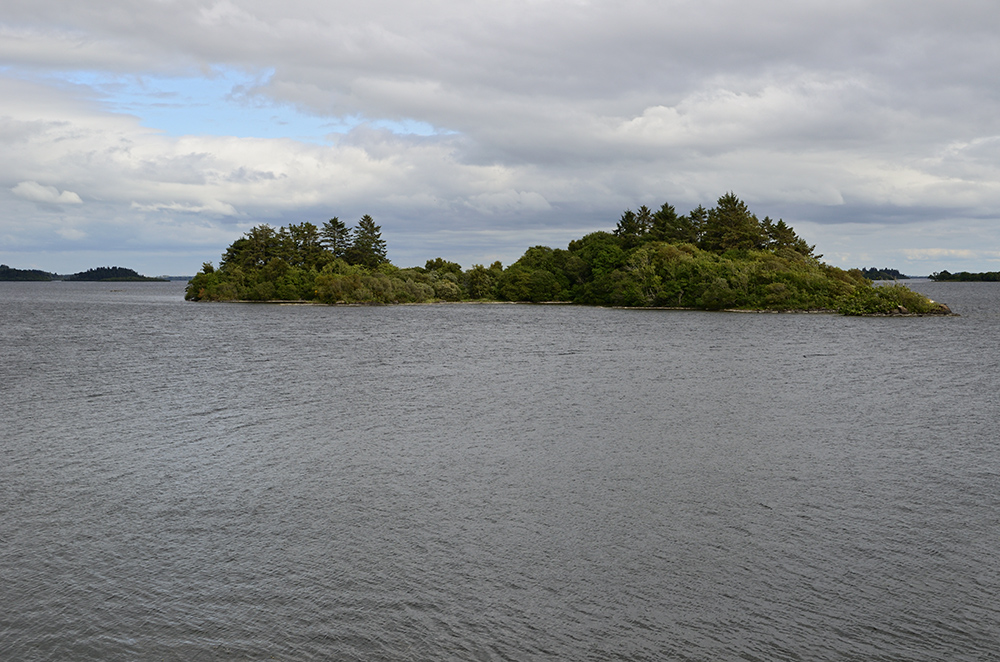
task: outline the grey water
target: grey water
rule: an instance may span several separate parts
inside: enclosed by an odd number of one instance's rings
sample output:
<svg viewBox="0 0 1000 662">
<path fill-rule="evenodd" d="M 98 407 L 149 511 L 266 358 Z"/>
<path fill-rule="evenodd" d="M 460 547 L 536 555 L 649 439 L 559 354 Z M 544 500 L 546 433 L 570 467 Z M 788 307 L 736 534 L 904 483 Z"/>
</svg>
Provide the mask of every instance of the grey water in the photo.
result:
<svg viewBox="0 0 1000 662">
<path fill-rule="evenodd" d="M 814 314 L 751 314 L 517 305 L 350 307 L 184 303 L 183 284 L 0 283 L 0 660 L 996 660 L 1000 649 L 1000 284 L 923 282 L 911 286 L 951 305 L 960 317 L 856 318 Z"/>
</svg>

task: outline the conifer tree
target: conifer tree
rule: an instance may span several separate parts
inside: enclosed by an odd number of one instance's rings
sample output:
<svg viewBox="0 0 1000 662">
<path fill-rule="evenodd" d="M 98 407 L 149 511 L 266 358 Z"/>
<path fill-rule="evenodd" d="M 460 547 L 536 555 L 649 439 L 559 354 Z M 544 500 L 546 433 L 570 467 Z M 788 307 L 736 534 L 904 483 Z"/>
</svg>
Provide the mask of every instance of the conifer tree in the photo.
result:
<svg viewBox="0 0 1000 662">
<path fill-rule="evenodd" d="M 331 252 L 335 258 L 343 258 L 347 250 L 350 246 L 351 233 L 344 222 L 340 221 L 338 217 L 334 217 L 324 223 L 320 232 L 321 241 L 325 248 Z"/>
<path fill-rule="evenodd" d="M 381 237 L 381 228 L 376 224 L 371 216 L 366 214 L 360 220 L 358 224 L 354 229 L 351 244 L 344 254 L 348 263 L 373 268 L 388 261 L 386 243 Z"/>
<path fill-rule="evenodd" d="M 707 218 L 701 242 L 701 248 L 719 253 L 732 249 L 757 249 L 764 248 L 767 242 L 767 237 L 756 216 L 751 213 L 746 204 L 731 192 L 719 197 L 716 207 L 708 211 Z"/>
</svg>

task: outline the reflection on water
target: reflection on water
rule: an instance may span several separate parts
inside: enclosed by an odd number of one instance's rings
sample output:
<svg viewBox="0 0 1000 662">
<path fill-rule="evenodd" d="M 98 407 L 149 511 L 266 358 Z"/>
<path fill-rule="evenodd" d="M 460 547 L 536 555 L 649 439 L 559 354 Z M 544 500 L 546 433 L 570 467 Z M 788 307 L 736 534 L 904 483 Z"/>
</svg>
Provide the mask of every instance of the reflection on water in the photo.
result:
<svg viewBox="0 0 1000 662">
<path fill-rule="evenodd" d="M 0 562 L 5 607 L 0 613 L 0 658 L 17 660 L 206 659 L 980 660 L 997 652 L 1000 479 L 996 314 L 1000 289 L 992 284 L 913 284 L 960 313 L 962 317 L 856 319 L 822 315 L 761 315 L 505 305 L 456 305 L 367 308 L 184 303 L 181 284 L 133 284 L 0 284 L 3 388 Z"/>
</svg>

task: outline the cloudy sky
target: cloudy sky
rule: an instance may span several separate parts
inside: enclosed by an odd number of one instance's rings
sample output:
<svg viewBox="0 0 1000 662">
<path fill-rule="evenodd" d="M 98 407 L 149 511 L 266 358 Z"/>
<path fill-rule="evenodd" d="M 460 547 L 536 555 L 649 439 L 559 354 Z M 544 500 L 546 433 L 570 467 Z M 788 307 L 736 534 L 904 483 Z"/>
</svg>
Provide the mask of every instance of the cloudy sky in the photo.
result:
<svg viewBox="0 0 1000 662">
<path fill-rule="evenodd" d="M 837 267 L 888 266 L 915 275 L 948 270 L 1000 271 L 1000 16 L 994 0 L 801 0 L 790 2 L 751 0 L 349 0 L 0 0 L 0 261 L 11 266 L 67 273 L 104 265 L 128 266 L 146 274 L 193 274 L 254 224 L 320 223 L 335 215 L 351 224 L 367 212 L 380 224 L 394 264 L 411 267 L 438 255 L 462 264 L 512 262 L 531 244 L 560 247 L 592 230 L 611 229 L 624 209 L 670 202 L 682 213 L 732 190 L 759 215 L 785 219 Z"/>
</svg>

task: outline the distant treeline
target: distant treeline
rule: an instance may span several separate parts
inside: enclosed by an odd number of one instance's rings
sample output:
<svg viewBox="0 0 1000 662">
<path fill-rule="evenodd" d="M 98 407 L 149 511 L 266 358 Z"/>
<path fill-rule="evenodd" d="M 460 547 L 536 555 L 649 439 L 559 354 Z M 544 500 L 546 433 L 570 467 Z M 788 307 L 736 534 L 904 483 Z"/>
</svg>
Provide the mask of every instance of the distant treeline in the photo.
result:
<svg viewBox="0 0 1000 662">
<path fill-rule="evenodd" d="M 218 268 L 207 262 L 187 286 L 186 299 L 200 301 L 269 301 L 280 300 L 378 304 L 468 300 L 542 302 L 568 302 L 591 305 L 680 307 L 706 309 L 836 309 L 846 314 L 946 312 L 944 308 L 902 286 L 875 288 L 859 269 L 847 271 L 822 263 L 819 255 L 782 220 L 759 219 L 733 193 L 727 193 L 710 210 L 700 206 L 682 216 L 668 203 L 654 211 L 644 206 L 624 212 L 612 232 L 594 232 L 571 242 L 565 250 L 536 245 L 506 269 L 498 262 L 466 269 L 441 257 L 427 261 L 423 267 L 399 268 L 388 261 L 380 227 L 366 214 L 352 230 L 336 217 L 318 227 L 308 222 L 275 229 L 267 225 L 256 226 L 226 249 Z"/>
<path fill-rule="evenodd" d="M 68 281 L 102 281 L 125 282 L 147 282 L 151 281 L 160 282 L 164 279 L 143 276 L 131 269 L 115 266 L 113 267 L 101 267 L 90 269 L 84 272 L 81 272 L 62 278 Z"/>
<path fill-rule="evenodd" d="M 100 267 L 70 275 L 62 275 L 50 273 L 39 270 L 23 270 L 12 268 L 6 265 L 0 265 L 0 281 L 50 281 L 55 280 L 78 281 L 104 281 L 123 282 L 127 281 L 140 282 L 147 282 L 151 281 L 162 282 L 164 279 L 141 276 L 135 270 L 119 267 Z"/>
<path fill-rule="evenodd" d="M 1000 272 L 986 272 L 972 273 L 963 271 L 954 274 L 945 270 L 930 275 L 929 278 L 935 281 L 950 281 L 973 282 L 1000 282 Z"/>
<path fill-rule="evenodd" d="M 908 279 L 911 278 L 895 269 L 886 268 L 878 269 L 874 267 L 869 268 L 863 268 L 861 271 L 865 278 L 872 280 L 895 280 Z"/>
<path fill-rule="evenodd" d="M 0 281 L 49 281 L 53 280 L 53 274 L 39 270 L 23 270 L 9 267 L 8 265 L 0 265 Z"/>
</svg>

